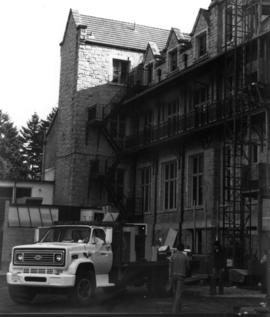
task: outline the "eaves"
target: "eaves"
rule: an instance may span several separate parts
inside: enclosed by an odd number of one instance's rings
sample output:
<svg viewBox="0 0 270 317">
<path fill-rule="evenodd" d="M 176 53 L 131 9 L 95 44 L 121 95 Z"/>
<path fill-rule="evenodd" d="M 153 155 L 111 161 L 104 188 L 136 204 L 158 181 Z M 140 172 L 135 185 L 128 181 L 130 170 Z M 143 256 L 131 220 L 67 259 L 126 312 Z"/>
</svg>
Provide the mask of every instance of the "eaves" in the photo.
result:
<svg viewBox="0 0 270 317">
<path fill-rule="evenodd" d="M 132 51 L 141 53 L 145 53 L 145 49 L 140 49 L 132 47 L 120 45 L 116 45 L 112 44 L 99 42 L 88 40 L 80 39 L 80 43 L 88 44 L 89 45 L 94 45 L 92 44 L 99 46 L 113 48 L 119 49 Z"/>
<path fill-rule="evenodd" d="M 153 93 L 159 89 L 164 88 L 175 81 L 180 80 L 185 78 L 183 77 L 195 71 L 200 69 L 201 67 L 206 66 L 211 63 L 216 62 L 220 59 L 223 58 L 226 54 L 226 52 L 222 52 L 211 58 L 209 58 L 199 61 L 195 63 L 189 67 L 165 79 L 153 86 L 149 88 L 122 102 L 123 105 L 129 104 L 129 103 Z M 258 39 L 268 34 L 270 35 L 270 33 L 268 30 L 255 37 L 250 40 L 239 45 L 237 48 L 239 48 L 247 43 Z"/>
</svg>

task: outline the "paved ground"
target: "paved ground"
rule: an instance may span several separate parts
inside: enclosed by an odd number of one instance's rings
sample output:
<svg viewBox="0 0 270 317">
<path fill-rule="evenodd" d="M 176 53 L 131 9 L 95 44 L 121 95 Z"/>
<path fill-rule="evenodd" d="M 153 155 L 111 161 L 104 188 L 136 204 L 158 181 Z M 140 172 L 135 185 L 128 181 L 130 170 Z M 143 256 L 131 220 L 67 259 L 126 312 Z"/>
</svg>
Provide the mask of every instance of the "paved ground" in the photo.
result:
<svg viewBox="0 0 270 317">
<path fill-rule="evenodd" d="M 71 314 L 75 315 L 84 314 L 136 314 L 170 314 L 172 306 L 172 297 L 150 297 L 146 289 L 142 287 L 140 288 L 131 288 L 127 291 L 119 295 L 109 296 L 100 291 L 98 291 L 91 305 L 87 308 L 79 307 L 75 307 L 68 303 L 64 296 L 58 296 L 38 295 L 31 306 L 19 306 L 15 304 L 10 300 L 3 275 L 0 279 L 0 314 L 43 314 L 47 313 L 60 314 Z M 234 314 L 240 311 L 243 315 L 248 314 L 259 315 L 263 316 L 262 312 L 265 312 L 264 304 L 266 301 L 266 296 L 259 291 L 244 289 L 233 287 L 225 287 L 225 295 L 210 296 L 208 285 L 187 285 L 185 291 L 183 298 L 183 312 L 181 315 L 192 314 L 203 315 L 207 316 L 211 314 L 217 315 Z"/>
</svg>

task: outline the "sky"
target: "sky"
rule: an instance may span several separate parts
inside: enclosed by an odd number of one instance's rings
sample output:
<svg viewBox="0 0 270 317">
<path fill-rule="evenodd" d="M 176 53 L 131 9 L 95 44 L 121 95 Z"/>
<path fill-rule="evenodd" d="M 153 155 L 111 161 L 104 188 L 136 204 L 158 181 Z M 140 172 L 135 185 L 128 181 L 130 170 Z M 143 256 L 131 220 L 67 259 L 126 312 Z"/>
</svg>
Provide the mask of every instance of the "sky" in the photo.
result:
<svg viewBox="0 0 270 317">
<path fill-rule="evenodd" d="M 8 114 L 11 120 L 18 129 L 25 125 L 35 111 L 41 119 L 45 119 L 53 107 L 57 106 L 58 102 L 60 65 L 60 43 L 63 37 L 64 31 L 70 8 L 78 10 L 82 14 L 112 19 L 168 29 L 175 26 L 184 32 L 191 32 L 200 7 L 207 9 L 212 0 L 137 0 L 133 1 L 127 0 L 1 0 L 0 34 L 1 45 L 0 54 L 0 110 Z"/>
</svg>

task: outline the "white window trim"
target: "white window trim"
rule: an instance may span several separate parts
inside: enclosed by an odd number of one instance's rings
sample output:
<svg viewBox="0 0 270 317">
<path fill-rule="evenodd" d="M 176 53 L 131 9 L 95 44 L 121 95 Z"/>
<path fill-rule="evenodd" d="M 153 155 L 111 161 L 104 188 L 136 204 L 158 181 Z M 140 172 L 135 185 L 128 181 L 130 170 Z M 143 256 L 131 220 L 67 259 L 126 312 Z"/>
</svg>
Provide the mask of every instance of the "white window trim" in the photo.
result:
<svg viewBox="0 0 270 317">
<path fill-rule="evenodd" d="M 164 161 L 163 160 L 160 164 L 161 169 L 160 170 L 161 174 L 160 183 L 160 213 L 168 213 L 175 212 L 177 209 L 177 203 L 178 183 L 178 163 L 176 158 L 168 160 Z M 173 161 L 176 165 L 175 164 L 176 169 L 175 182 L 176 182 L 175 187 L 175 207 L 173 208 L 165 209 L 165 173 L 164 166 L 167 164 L 173 163 Z M 170 195 L 167 197 L 170 198 Z"/>
<path fill-rule="evenodd" d="M 142 210 L 143 214 L 146 215 L 151 214 L 152 206 L 151 193 L 152 195 L 152 185 L 153 187 L 152 180 L 152 175 L 153 169 L 152 165 L 144 165 L 139 167 L 140 175 L 141 176 L 142 170 L 150 169 L 150 183 L 147 185 L 151 188 L 149 188 L 149 192 L 150 194 L 148 198 L 149 200 L 149 209 L 148 211 Z M 141 182 L 141 178 L 140 179 L 140 183 L 139 184 L 140 188 L 139 190 L 141 195 L 142 191 L 141 193 L 143 187 Z M 145 186 L 147 184 L 144 184 L 144 188 Z M 141 198 L 143 198 L 142 196 Z M 143 202 L 141 203 L 143 204 Z M 143 207 L 143 205 L 141 206 Z"/>
</svg>

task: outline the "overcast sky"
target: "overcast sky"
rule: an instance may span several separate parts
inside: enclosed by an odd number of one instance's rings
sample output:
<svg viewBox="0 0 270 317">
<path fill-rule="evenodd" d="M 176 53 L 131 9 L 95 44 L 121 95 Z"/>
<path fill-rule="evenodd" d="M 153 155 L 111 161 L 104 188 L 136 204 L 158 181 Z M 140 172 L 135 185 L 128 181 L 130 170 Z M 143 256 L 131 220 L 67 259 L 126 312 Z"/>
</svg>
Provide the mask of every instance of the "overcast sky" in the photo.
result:
<svg viewBox="0 0 270 317">
<path fill-rule="evenodd" d="M 107 18 L 168 29 L 172 27 L 180 28 L 184 32 L 191 32 L 195 20 L 200 7 L 207 9 L 211 0 L 170 0 L 164 1 L 154 0 L 27 0 L 1 0 L 0 34 L 1 45 L 0 56 L 0 82 L 1 86 L 0 101 L 0 109 L 9 114 L 10 118 L 18 128 L 25 125 L 35 111 L 42 118 L 46 118 L 52 107 L 57 106 L 58 98 L 60 63 L 60 50 L 59 43 L 61 42 L 70 8 L 77 9 L 80 13 Z"/>
</svg>

